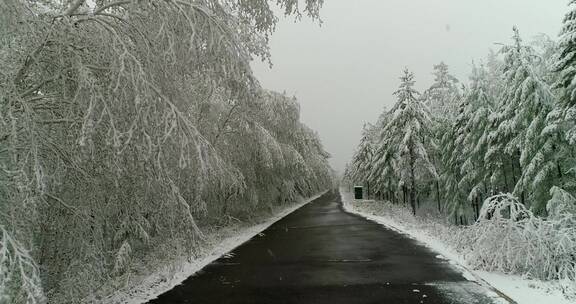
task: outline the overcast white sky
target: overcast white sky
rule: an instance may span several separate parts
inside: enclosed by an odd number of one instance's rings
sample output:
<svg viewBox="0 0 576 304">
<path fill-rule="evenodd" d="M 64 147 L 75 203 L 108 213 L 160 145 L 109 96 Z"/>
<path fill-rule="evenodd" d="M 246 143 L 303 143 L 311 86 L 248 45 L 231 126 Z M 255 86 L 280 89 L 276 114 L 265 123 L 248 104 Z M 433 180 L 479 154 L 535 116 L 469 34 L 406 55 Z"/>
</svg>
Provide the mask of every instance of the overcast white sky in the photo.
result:
<svg viewBox="0 0 576 304">
<path fill-rule="evenodd" d="M 417 88 L 421 90 L 429 85 L 432 79 L 431 71 L 434 64 L 444 61 L 449 65 L 454 75 L 466 82 L 472 60 L 483 59 L 490 48 L 498 49 L 494 43 L 507 43 L 512 35 L 512 26 L 517 24 L 523 37 L 528 39 L 539 33 L 544 33 L 556 38 L 561 26 L 562 19 L 567 10 L 567 0 L 326 0 L 322 12 L 323 25 L 304 19 L 296 24 L 292 18 L 281 20 L 271 41 L 273 68 L 256 61 L 253 65 L 256 74 L 264 87 L 296 96 L 301 104 L 301 115 L 304 122 L 319 133 L 325 147 L 332 155 L 332 164 L 335 169 L 342 170 L 351 157 L 359 140 L 362 127 L 365 122 L 374 122 L 385 106 L 389 107 L 396 101 L 392 95 L 399 83 L 398 78 L 405 65 L 416 73 Z"/>
</svg>

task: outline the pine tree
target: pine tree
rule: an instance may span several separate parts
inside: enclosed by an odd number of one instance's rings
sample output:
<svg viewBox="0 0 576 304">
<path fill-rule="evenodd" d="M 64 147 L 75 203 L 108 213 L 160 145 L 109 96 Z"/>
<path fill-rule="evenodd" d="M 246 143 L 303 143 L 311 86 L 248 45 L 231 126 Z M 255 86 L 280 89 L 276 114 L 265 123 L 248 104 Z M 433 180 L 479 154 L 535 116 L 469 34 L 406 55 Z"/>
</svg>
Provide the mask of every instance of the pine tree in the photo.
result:
<svg viewBox="0 0 576 304">
<path fill-rule="evenodd" d="M 362 133 L 362 137 L 358 149 L 355 154 L 353 158 L 351 166 L 354 174 L 352 174 L 354 182 L 362 183 L 362 184 L 366 185 L 366 190 L 367 196 L 370 196 L 370 169 L 372 165 L 373 158 L 374 152 L 373 143 L 373 126 L 369 124 L 365 124 Z"/>
<path fill-rule="evenodd" d="M 461 217 L 466 214 L 465 203 L 465 193 L 464 189 L 460 189 L 459 185 L 462 178 L 461 174 L 462 160 L 462 151 L 463 147 L 458 142 L 461 138 L 461 133 L 463 132 L 464 118 L 460 113 L 455 122 L 444 133 L 441 138 L 441 146 L 438 151 L 440 163 L 442 167 L 442 172 L 440 178 L 444 188 L 444 196 L 437 195 L 437 199 L 444 199 L 445 210 L 454 216 L 456 225 Z M 442 210 L 440 200 L 438 206 L 439 211 Z"/>
<path fill-rule="evenodd" d="M 559 74 L 559 80 L 556 86 L 562 89 L 562 95 L 560 99 L 560 105 L 563 111 L 564 117 L 569 125 L 567 135 L 567 137 L 571 144 L 576 143 L 576 127 L 575 123 L 576 119 L 576 44 L 576 0 L 571 0 L 569 3 L 571 10 L 565 16 L 559 42 L 560 49 L 560 54 L 554 68 Z"/>
<path fill-rule="evenodd" d="M 559 95 L 556 113 L 553 114 L 557 116 L 556 122 L 561 129 L 562 137 L 571 145 L 576 145 L 576 1 L 572 0 L 569 4 L 571 9 L 564 18 L 562 30 L 560 34 L 559 49 L 559 55 L 552 69 L 556 72 L 557 80 L 555 88 L 559 89 Z M 576 168 L 576 165 L 572 164 L 570 168 Z"/>
<path fill-rule="evenodd" d="M 448 65 L 442 62 L 434 66 L 433 73 L 434 77 L 434 81 L 430 88 L 425 91 L 421 99 L 429 108 L 431 116 L 433 122 L 432 129 L 434 136 L 437 142 L 442 142 L 447 139 L 446 136 L 453 133 L 452 126 L 458 113 L 458 103 L 460 99 L 460 91 L 458 87 L 459 82 L 454 76 L 450 74 Z M 439 149 L 436 154 L 431 156 L 434 163 L 440 175 L 446 177 L 446 170 L 449 170 L 442 161 L 443 154 Z M 431 187 L 435 189 L 436 198 L 439 212 L 441 211 L 440 181 L 437 179 Z M 442 145 L 442 148 L 447 148 L 451 145 Z"/>
<path fill-rule="evenodd" d="M 380 117 L 377 126 L 380 126 L 378 138 L 376 142 L 372 164 L 369 178 L 374 182 L 374 189 L 378 189 L 384 196 L 387 199 L 395 202 L 397 197 L 396 192 L 398 185 L 398 177 L 396 173 L 396 167 L 395 148 L 392 144 L 389 132 L 391 130 L 387 126 L 391 118 L 391 112 L 385 110 Z"/>
<path fill-rule="evenodd" d="M 434 82 L 429 89 L 424 92 L 422 98 L 430 110 L 432 117 L 443 120 L 453 121 L 457 115 L 458 109 L 459 90 L 458 85 L 459 81 L 454 76 L 449 73 L 449 67 L 443 62 L 433 66 L 434 67 L 433 75 L 435 76 Z"/>
<path fill-rule="evenodd" d="M 465 130 L 458 141 L 462 147 L 460 154 L 460 167 L 461 178 L 459 182 L 459 189 L 467 189 L 466 199 L 473 205 L 476 218 L 478 217 L 483 199 L 490 194 L 489 192 L 487 180 L 490 174 L 484 159 L 487 149 L 487 131 L 489 127 L 489 117 L 493 111 L 496 97 L 490 89 L 490 84 L 489 75 L 484 66 L 478 67 L 474 66 L 470 80 L 470 88 L 467 93 L 463 105 L 462 112 L 465 122 L 463 129 Z"/>
<path fill-rule="evenodd" d="M 391 112 L 391 117 L 390 121 L 386 127 L 387 134 L 390 138 L 389 144 L 395 148 L 395 156 L 398 160 L 398 174 L 400 179 L 399 185 L 408 187 L 410 195 L 410 204 L 414 215 L 416 212 L 416 203 L 417 183 L 429 176 L 433 178 L 437 178 L 436 169 L 429 156 L 433 154 L 436 148 L 433 139 L 430 128 L 432 124 L 427 107 L 417 98 L 419 93 L 414 88 L 414 75 L 408 69 L 404 69 L 404 74 L 401 78 L 401 83 L 399 89 L 393 94 L 397 96 L 398 100 Z"/>
<path fill-rule="evenodd" d="M 559 179 L 564 181 L 556 183 L 557 186 L 576 194 L 576 185 L 573 181 L 576 177 L 576 160 L 574 159 L 576 142 L 576 0 L 569 1 L 570 11 L 565 15 L 559 41 L 559 54 L 556 61 L 552 67 L 556 82 L 553 87 L 557 90 L 558 97 L 554 109 L 547 117 L 547 125 L 544 131 L 548 135 L 548 141 L 555 143 L 545 145 L 549 148 L 544 152 L 548 152 L 549 157 L 542 157 L 550 161 L 553 157 L 557 167 L 556 169 Z"/>
<path fill-rule="evenodd" d="M 503 165 L 509 164 L 509 170 L 503 167 L 503 174 L 510 173 L 507 177 L 509 188 L 515 195 L 519 196 L 522 202 L 540 210 L 546 199 L 539 196 L 543 193 L 547 193 L 550 185 L 546 185 L 552 171 L 550 165 L 542 162 L 540 152 L 544 139 L 541 135 L 547 115 L 551 111 L 555 97 L 543 77 L 535 68 L 541 59 L 533 48 L 523 43 L 517 28 L 514 28 L 513 44 L 502 47 L 501 52 L 504 56 L 504 79 L 505 89 L 498 108 L 498 113 L 494 115 L 494 121 L 498 126 L 491 134 L 491 149 L 485 158 L 491 157 L 496 150 L 501 156 Z M 530 170 L 522 170 L 530 165 Z M 504 160 L 503 154 L 509 161 Z"/>
</svg>

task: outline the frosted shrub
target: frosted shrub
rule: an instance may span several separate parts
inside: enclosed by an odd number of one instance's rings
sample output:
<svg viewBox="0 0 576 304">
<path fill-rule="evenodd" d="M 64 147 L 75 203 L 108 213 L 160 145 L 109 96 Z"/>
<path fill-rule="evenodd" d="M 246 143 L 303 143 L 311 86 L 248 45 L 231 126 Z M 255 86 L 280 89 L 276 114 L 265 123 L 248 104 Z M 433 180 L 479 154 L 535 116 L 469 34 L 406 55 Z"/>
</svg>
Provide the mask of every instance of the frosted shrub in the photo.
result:
<svg viewBox="0 0 576 304">
<path fill-rule="evenodd" d="M 570 194 L 554 186 L 551 191 L 552 198 L 548 203 L 547 207 L 550 217 L 546 219 L 537 217 L 513 196 L 509 194 L 500 194 L 486 199 L 477 222 L 464 230 L 456 245 L 458 250 L 464 254 L 469 264 L 476 269 L 524 275 L 528 277 L 546 280 L 563 280 L 567 292 L 575 293 L 576 271 L 576 217 L 573 211 L 575 200 Z"/>
</svg>

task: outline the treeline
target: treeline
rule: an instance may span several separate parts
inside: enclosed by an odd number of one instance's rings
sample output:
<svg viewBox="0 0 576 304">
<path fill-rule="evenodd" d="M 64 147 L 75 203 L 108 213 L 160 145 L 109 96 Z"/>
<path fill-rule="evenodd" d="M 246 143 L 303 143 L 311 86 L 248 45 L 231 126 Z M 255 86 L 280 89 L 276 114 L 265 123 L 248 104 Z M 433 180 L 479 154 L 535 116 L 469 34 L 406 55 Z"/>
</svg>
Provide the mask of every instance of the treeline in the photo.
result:
<svg viewBox="0 0 576 304">
<path fill-rule="evenodd" d="M 480 217 L 485 200 L 495 195 L 507 193 L 537 216 L 546 217 L 550 211 L 548 203 L 554 197 L 553 203 L 564 205 L 564 211 L 576 212 L 576 42 L 576 9 L 566 15 L 560 41 L 556 42 L 544 36 L 539 36 L 531 43 L 525 43 L 515 27 L 510 43 L 501 47 L 497 53 L 491 52 L 485 60 L 474 63 L 469 82 L 465 85 L 451 75 L 447 65 L 443 63 L 434 66 L 434 83 L 421 94 L 415 90 L 414 74 L 406 70 L 402 76 L 400 88 L 394 94 L 398 100 L 391 109 L 383 113 L 375 124 L 365 126 L 360 144 L 345 174 L 346 182 L 365 185 L 371 196 L 409 205 L 415 215 L 419 207 L 426 207 L 426 212 L 436 209 L 457 224 L 470 224 Z"/>
<path fill-rule="evenodd" d="M 300 122 L 299 106 L 294 98 L 263 90 L 253 76 L 249 64 L 253 57 L 269 60 L 267 41 L 277 20 L 266 1 L 169 0 L 164 1 L 2 0 L 0 8 L 0 303 L 77 303 L 118 277 L 127 278 L 151 260 L 193 255 L 203 248 L 203 231 L 228 225 L 233 221 L 246 221 L 270 211 L 274 207 L 331 187 L 333 174 L 327 162 L 328 157 L 316 133 Z M 301 10 L 296 0 L 277 1 L 288 15 L 317 17 L 322 1 L 308 0 Z"/>
</svg>

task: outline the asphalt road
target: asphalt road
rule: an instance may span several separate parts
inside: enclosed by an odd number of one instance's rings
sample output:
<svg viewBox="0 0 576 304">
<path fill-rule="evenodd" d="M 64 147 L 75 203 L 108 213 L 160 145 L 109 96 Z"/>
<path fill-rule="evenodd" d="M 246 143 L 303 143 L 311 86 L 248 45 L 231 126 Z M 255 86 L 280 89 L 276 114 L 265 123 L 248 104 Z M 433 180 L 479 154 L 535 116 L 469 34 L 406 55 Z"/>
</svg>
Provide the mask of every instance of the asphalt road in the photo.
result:
<svg viewBox="0 0 576 304">
<path fill-rule="evenodd" d="M 277 222 L 260 234 L 206 267 L 199 273 L 187 279 L 180 285 L 148 303 L 155 304 L 174 304 L 183 303 L 206 304 L 265 304 L 286 303 L 313 304 L 367 303 L 390 304 L 415 303 L 493 303 L 491 298 L 487 296 L 484 288 L 473 282 L 467 281 L 458 270 L 429 250 L 403 235 L 363 218 L 343 211 L 338 193 L 327 193 Z"/>
</svg>

